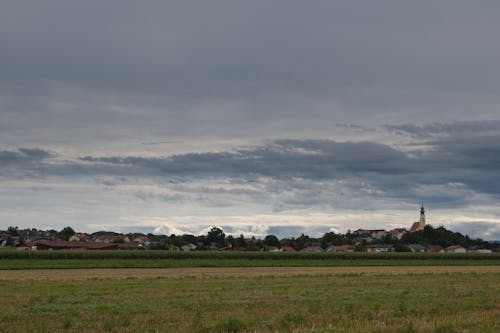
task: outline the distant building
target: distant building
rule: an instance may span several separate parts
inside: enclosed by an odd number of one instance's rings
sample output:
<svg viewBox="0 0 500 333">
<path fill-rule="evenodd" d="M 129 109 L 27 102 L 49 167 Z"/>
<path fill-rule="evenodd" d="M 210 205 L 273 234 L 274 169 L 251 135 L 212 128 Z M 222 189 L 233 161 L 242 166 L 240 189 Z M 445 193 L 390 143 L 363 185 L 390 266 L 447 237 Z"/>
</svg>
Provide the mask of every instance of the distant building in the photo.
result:
<svg viewBox="0 0 500 333">
<path fill-rule="evenodd" d="M 136 236 L 132 241 L 133 242 L 140 245 L 140 246 L 145 247 L 150 247 L 148 246 L 152 243 L 151 242 L 150 238 L 144 235 L 138 235 L 140 236 Z"/>
<path fill-rule="evenodd" d="M 114 244 L 93 242 L 60 241 L 42 240 L 38 240 L 36 241 L 27 243 L 26 245 L 29 249 L 34 250 L 114 250 L 118 249 L 118 244 Z"/>
<path fill-rule="evenodd" d="M 74 233 L 69 239 L 69 241 L 74 242 L 86 242 L 91 240 L 89 236 L 87 234 L 79 233 Z"/>
<path fill-rule="evenodd" d="M 325 251 L 326 252 L 354 252 L 356 249 L 356 247 L 352 245 L 342 245 L 338 246 L 332 245 L 333 246 L 329 246 Z"/>
<path fill-rule="evenodd" d="M 407 232 L 406 228 L 396 228 L 391 230 L 387 233 L 398 240 L 402 238 L 405 233 L 407 233 Z"/>
<path fill-rule="evenodd" d="M 323 252 L 323 249 L 319 246 L 309 246 L 304 248 L 299 252 L 312 253 L 318 253 Z"/>
<path fill-rule="evenodd" d="M 427 252 L 432 253 L 440 253 L 444 252 L 444 250 L 441 246 L 437 245 L 429 245 L 427 249 Z"/>
<path fill-rule="evenodd" d="M 470 247 L 467 251 L 467 252 L 474 253 L 492 253 L 493 251 L 491 249 L 475 247 Z"/>
<path fill-rule="evenodd" d="M 468 251 L 465 248 L 459 245 L 454 245 L 452 246 L 448 246 L 445 250 L 446 252 L 451 253 L 465 253 Z"/>
<path fill-rule="evenodd" d="M 377 244 L 375 245 L 369 245 L 365 247 L 366 251 L 366 252 L 373 253 L 377 253 L 390 252 L 394 251 L 394 246 L 389 244 Z"/>
<path fill-rule="evenodd" d="M 125 235 L 100 235 L 102 236 L 98 236 L 95 238 L 95 242 L 108 243 L 121 243 L 130 242 L 130 239 Z"/>
<path fill-rule="evenodd" d="M 408 246 L 411 252 L 426 252 L 427 249 L 422 245 L 420 244 L 411 244 Z"/>
<path fill-rule="evenodd" d="M 382 229 L 375 229 L 371 230 L 367 229 L 357 229 L 359 230 L 355 230 L 352 234 L 357 238 L 364 239 L 368 241 L 371 240 L 376 239 L 380 239 L 386 236 L 388 233 L 386 230 Z"/>
<path fill-rule="evenodd" d="M 420 219 L 418 222 L 414 222 L 410 229 L 410 232 L 423 231 L 425 227 L 426 223 L 425 214 L 425 210 L 422 204 L 420 211 Z"/>
<path fill-rule="evenodd" d="M 181 250 L 184 251 L 193 251 L 197 249 L 197 245 L 193 244 L 194 243 L 191 243 L 181 246 Z"/>
</svg>

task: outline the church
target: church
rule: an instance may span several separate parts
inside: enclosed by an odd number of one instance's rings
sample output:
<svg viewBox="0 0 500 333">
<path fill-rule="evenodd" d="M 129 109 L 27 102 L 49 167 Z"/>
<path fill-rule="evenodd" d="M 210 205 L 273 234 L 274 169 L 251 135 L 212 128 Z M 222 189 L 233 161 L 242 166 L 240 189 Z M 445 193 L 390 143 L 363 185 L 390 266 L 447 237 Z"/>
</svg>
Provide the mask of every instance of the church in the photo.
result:
<svg viewBox="0 0 500 333">
<path fill-rule="evenodd" d="M 426 224 L 425 215 L 425 211 L 423 206 L 422 204 L 420 211 L 420 221 L 416 222 L 414 222 L 410 229 L 410 232 L 413 232 L 420 231 L 424 230 Z"/>
</svg>

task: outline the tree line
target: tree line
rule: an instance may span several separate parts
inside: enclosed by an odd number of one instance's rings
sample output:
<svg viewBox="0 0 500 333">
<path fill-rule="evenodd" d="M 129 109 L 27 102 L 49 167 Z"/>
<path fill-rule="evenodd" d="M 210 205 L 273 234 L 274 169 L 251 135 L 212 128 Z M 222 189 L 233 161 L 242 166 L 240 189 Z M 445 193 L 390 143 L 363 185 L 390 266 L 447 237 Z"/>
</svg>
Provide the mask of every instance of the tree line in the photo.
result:
<svg viewBox="0 0 500 333">
<path fill-rule="evenodd" d="M 180 247 L 190 244 L 194 244 L 198 250 L 229 249 L 237 249 L 251 251 L 256 251 L 267 249 L 289 247 L 299 251 L 309 246 L 317 246 L 325 249 L 330 246 L 351 245 L 359 249 L 372 244 L 392 244 L 396 250 L 401 252 L 410 251 L 408 244 L 420 244 L 424 246 L 437 245 L 444 247 L 452 245 L 459 245 L 465 247 L 495 248 L 497 245 L 478 238 L 474 239 L 460 233 L 451 231 L 441 226 L 436 228 L 428 224 L 422 231 L 412 232 L 407 232 L 399 239 L 392 235 L 388 234 L 381 238 L 375 239 L 368 239 L 359 237 L 350 231 L 345 234 L 332 232 L 328 232 L 320 237 L 313 237 L 303 234 L 297 237 L 279 238 L 275 235 L 267 235 L 262 239 L 253 237 L 247 238 L 242 234 L 238 236 L 228 235 L 220 228 L 214 226 L 204 235 L 181 234 L 162 235 L 134 233 L 125 234 L 131 239 L 140 235 L 147 236 L 150 240 L 150 248 L 162 249 L 176 247 Z M 3 246 L 13 246 L 20 245 L 26 240 L 45 238 L 56 240 L 67 240 L 77 232 L 70 227 L 66 227 L 59 231 L 53 230 L 21 229 L 10 227 L 4 231 L 0 231 L 0 241 L 4 241 Z M 102 231 L 90 234 L 90 238 L 105 234 L 119 235 L 119 233 Z"/>
</svg>

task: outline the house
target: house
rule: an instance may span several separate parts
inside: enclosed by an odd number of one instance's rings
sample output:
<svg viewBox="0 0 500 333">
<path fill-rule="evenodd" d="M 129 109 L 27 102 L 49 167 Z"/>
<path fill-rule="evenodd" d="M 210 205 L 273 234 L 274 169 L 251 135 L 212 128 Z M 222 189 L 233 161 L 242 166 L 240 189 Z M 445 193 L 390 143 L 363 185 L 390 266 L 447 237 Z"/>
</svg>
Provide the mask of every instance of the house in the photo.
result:
<svg viewBox="0 0 500 333">
<path fill-rule="evenodd" d="M 309 246 L 304 248 L 299 252 L 308 253 L 319 253 L 325 251 L 319 246 Z"/>
<path fill-rule="evenodd" d="M 426 252 L 427 249 L 423 246 L 420 244 L 411 244 L 408 246 L 412 253 L 413 252 Z"/>
<path fill-rule="evenodd" d="M 150 247 L 148 246 L 152 243 L 151 242 L 150 238 L 144 235 L 140 235 L 133 238 L 132 242 L 133 242 L 140 245 L 142 247 Z"/>
<path fill-rule="evenodd" d="M 475 247 L 471 247 L 467 249 L 467 252 L 474 253 L 490 253 L 494 252 L 490 249 Z"/>
<path fill-rule="evenodd" d="M 427 252 L 430 253 L 440 253 L 444 252 L 444 250 L 441 246 L 437 245 L 429 245 L 427 248 Z"/>
<path fill-rule="evenodd" d="M 366 252 L 373 253 L 382 253 L 395 251 L 393 245 L 389 244 L 390 245 L 382 244 L 377 244 L 373 245 L 369 245 L 365 247 L 366 251 Z"/>
<path fill-rule="evenodd" d="M 283 246 L 282 248 L 282 252 L 296 252 L 295 248 L 294 248 L 291 246 Z"/>
<path fill-rule="evenodd" d="M 353 232 L 353 235 L 357 237 L 358 238 L 362 238 L 367 240 L 380 239 L 386 236 L 388 233 L 386 230 L 382 229 L 375 229 L 371 230 L 367 229 L 358 229 Z"/>
<path fill-rule="evenodd" d="M 129 250 L 140 249 L 144 249 L 144 247 L 140 244 L 139 244 L 132 242 L 128 242 L 124 243 L 110 243 L 113 244 L 117 244 L 119 249 Z"/>
<path fill-rule="evenodd" d="M 406 228 L 396 228 L 389 231 L 388 234 L 395 238 L 399 240 L 403 237 L 403 235 L 407 233 L 407 232 Z"/>
<path fill-rule="evenodd" d="M 453 246 L 449 246 L 444 250 L 448 253 L 465 253 L 467 252 L 465 248 L 459 245 L 451 245 Z"/>
<path fill-rule="evenodd" d="M 82 233 L 74 233 L 69 239 L 69 241 L 74 242 L 84 242 L 91 241 L 91 239 L 89 235 Z"/>
<path fill-rule="evenodd" d="M 194 243 L 191 243 L 181 246 L 181 250 L 184 251 L 192 251 L 197 249 L 197 245 L 193 244 Z"/>
<path fill-rule="evenodd" d="M 283 251 L 279 248 L 275 246 L 265 245 L 263 248 L 264 251 L 271 252 L 280 252 Z"/>
<path fill-rule="evenodd" d="M 326 252 L 354 252 L 356 248 L 355 246 L 351 245 L 343 245 L 337 246 L 331 245 L 333 246 L 329 246 L 325 251 Z"/>
<path fill-rule="evenodd" d="M 63 241 L 41 240 L 37 240 L 37 241 L 26 243 L 27 247 L 32 250 L 113 250 L 118 249 L 118 244 L 113 244 L 93 242 L 77 242 Z"/>
<path fill-rule="evenodd" d="M 102 235 L 96 237 L 95 242 L 110 243 L 125 243 L 130 242 L 130 239 L 125 235 Z"/>
</svg>

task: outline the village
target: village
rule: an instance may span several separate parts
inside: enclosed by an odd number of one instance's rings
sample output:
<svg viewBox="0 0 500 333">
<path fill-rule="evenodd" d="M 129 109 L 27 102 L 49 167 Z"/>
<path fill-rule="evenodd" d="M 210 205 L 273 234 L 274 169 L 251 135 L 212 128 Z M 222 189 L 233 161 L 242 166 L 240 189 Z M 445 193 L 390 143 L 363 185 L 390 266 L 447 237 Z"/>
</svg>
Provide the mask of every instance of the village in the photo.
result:
<svg viewBox="0 0 500 333">
<path fill-rule="evenodd" d="M 75 232 L 70 226 L 59 231 L 53 230 L 19 229 L 15 227 L 10 227 L 6 230 L 0 230 L 0 248 L 13 247 L 19 250 L 157 250 L 180 251 L 243 251 L 300 252 L 318 253 L 323 252 L 358 252 L 381 253 L 385 252 L 472 253 L 490 253 L 499 251 L 498 244 L 491 243 L 480 239 L 472 239 L 459 233 L 453 232 L 442 227 L 434 228 L 426 222 L 424 206 L 420 210 L 420 219 L 412 224 L 410 228 L 396 228 L 391 230 L 379 229 L 359 229 L 343 234 L 331 232 L 325 233 L 321 238 L 314 238 L 303 234 L 296 238 L 287 238 L 279 239 L 273 235 L 268 235 L 262 239 L 253 237 L 245 238 L 242 234 L 238 237 L 227 235 L 219 227 L 213 227 L 206 235 L 196 236 L 188 234 L 180 235 L 161 235 L 134 233 L 125 234 L 113 232 L 100 231 L 91 234 Z"/>
</svg>

